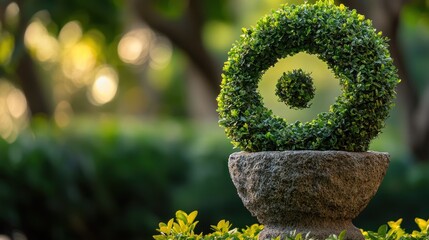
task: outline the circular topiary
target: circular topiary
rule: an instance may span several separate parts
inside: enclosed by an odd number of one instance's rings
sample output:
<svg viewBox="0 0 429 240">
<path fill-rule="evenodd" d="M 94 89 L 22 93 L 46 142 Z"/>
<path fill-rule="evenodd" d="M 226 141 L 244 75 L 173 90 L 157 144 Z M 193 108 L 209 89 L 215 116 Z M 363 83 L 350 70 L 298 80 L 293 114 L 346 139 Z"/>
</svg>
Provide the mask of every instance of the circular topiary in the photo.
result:
<svg viewBox="0 0 429 240">
<path fill-rule="evenodd" d="M 288 105 L 293 109 L 301 109 L 310 107 L 309 101 L 313 99 L 315 90 L 310 74 L 306 73 L 301 69 L 297 69 L 290 72 L 284 73 L 276 85 L 276 94 L 279 98 L 279 101 L 283 102 Z"/>
<path fill-rule="evenodd" d="M 337 6 L 331 1 L 319 1 L 314 4 L 286 5 L 259 20 L 256 26 L 243 30 L 240 40 L 234 44 L 228 55 L 228 59 L 223 68 L 221 91 L 218 99 L 219 124 L 225 128 L 226 135 L 231 139 L 234 146 L 246 151 L 322 150 L 367 151 L 370 141 L 377 136 L 384 124 L 396 94 L 394 89 L 399 82 L 397 72 L 389 53 L 386 39 L 372 27 L 371 21 L 366 19 L 354 10 L 350 10 L 343 5 Z M 325 62 L 339 80 L 342 92 L 328 111 L 318 114 L 316 118 L 310 121 L 289 123 L 284 119 L 275 115 L 263 105 L 262 98 L 258 91 L 258 84 L 265 71 L 280 59 L 300 52 L 304 52 L 315 55 Z"/>
</svg>

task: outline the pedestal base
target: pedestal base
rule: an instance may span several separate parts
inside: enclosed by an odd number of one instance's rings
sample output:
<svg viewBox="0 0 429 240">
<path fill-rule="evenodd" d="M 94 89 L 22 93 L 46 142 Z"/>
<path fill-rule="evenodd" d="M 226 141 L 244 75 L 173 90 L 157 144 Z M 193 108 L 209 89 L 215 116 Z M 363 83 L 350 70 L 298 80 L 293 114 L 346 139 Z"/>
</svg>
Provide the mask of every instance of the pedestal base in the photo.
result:
<svg viewBox="0 0 429 240">
<path fill-rule="evenodd" d="M 315 239 L 323 240 L 334 234 L 338 236 L 342 231 L 346 230 L 345 239 L 360 240 L 365 240 L 360 230 L 354 226 L 350 220 L 341 221 L 335 220 L 323 219 L 307 222 L 310 224 L 304 224 L 298 223 L 294 225 L 290 226 L 278 226 L 266 225 L 261 233 L 260 232 L 259 238 L 260 240 L 271 239 L 281 236 L 281 240 L 282 239 L 287 236 L 291 236 L 293 232 L 296 234 L 301 233 L 304 238 L 307 235 L 312 238 Z"/>
</svg>

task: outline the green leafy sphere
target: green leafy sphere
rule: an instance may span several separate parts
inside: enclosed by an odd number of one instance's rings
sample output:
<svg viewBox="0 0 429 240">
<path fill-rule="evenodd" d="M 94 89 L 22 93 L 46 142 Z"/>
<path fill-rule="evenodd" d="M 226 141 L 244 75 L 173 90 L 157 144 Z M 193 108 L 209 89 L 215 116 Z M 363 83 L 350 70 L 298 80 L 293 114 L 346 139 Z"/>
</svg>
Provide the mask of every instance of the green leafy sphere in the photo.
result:
<svg viewBox="0 0 429 240">
<path fill-rule="evenodd" d="M 222 77 L 221 91 L 218 97 L 219 125 L 225 128 L 226 135 L 231 139 L 234 146 L 246 151 L 323 150 L 367 151 L 371 140 L 378 135 L 391 108 L 396 94 L 395 87 L 400 82 L 388 50 L 387 39 L 374 29 L 370 20 L 343 5 L 335 6 L 332 0 L 327 1 L 319 1 L 314 4 L 286 5 L 259 20 L 256 26 L 243 30 L 241 37 L 233 46 L 224 65 Z M 280 59 L 293 55 L 300 52 L 312 53 L 325 62 L 337 78 L 342 89 L 342 93 L 330 107 L 329 111 L 320 113 L 312 121 L 288 123 L 286 119 L 276 116 L 263 105 L 262 97 L 258 91 L 258 84 L 264 72 Z"/>
<path fill-rule="evenodd" d="M 305 73 L 302 69 L 298 69 L 290 72 L 284 73 L 276 85 L 276 94 L 279 98 L 279 101 L 283 102 L 288 105 L 293 109 L 301 109 L 310 107 L 309 101 L 313 99 L 315 90 L 310 74 Z"/>
</svg>

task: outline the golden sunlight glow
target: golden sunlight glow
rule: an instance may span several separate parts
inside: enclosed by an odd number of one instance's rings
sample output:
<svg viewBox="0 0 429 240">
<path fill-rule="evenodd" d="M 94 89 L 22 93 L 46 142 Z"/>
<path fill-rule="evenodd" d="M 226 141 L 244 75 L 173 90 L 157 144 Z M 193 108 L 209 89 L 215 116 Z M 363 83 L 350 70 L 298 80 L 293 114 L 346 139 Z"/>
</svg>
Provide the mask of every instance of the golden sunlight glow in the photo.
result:
<svg viewBox="0 0 429 240">
<path fill-rule="evenodd" d="M 46 29 L 42 23 L 40 21 L 36 20 L 31 23 L 30 24 L 27 28 L 25 32 L 24 41 L 26 46 L 31 49 L 37 48 L 38 44 L 40 40 L 39 39 L 40 36 L 43 36 L 48 34 Z"/>
<path fill-rule="evenodd" d="M 24 38 L 25 45 L 32 51 L 35 53 L 36 58 L 40 61 L 44 62 L 49 61 L 57 61 L 59 54 L 59 44 L 56 38 L 55 38 L 49 34 L 45 26 L 39 20 L 35 20 L 27 27 Z"/>
<path fill-rule="evenodd" d="M 1 37 L 0 46 L 0 64 L 5 64 L 9 61 L 11 56 L 14 49 L 14 36 L 11 34 L 7 32 L 6 32 L 1 33 L 0 31 L 0 39 Z"/>
<path fill-rule="evenodd" d="M 90 90 L 90 97 L 91 102 L 95 105 L 102 105 L 109 102 L 113 99 L 116 94 L 118 86 L 118 76 L 116 72 L 113 68 L 105 66 L 100 69 L 97 73 L 93 84 Z"/>
<path fill-rule="evenodd" d="M 10 90 L 10 91 L 6 98 L 6 104 L 10 113 L 12 117 L 16 118 L 20 118 L 21 117 L 26 113 L 27 109 L 27 103 L 26 99 L 24 95 L 20 90 L 15 88 L 15 89 Z"/>
<path fill-rule="evenodd" d="M 70 54 L 71 54 L 70 57 L 73 65 L 76 71 L 80 71 L 83 72 L 93 68 L 94 65 L 96 60 L 96 54 L 90 46 L 82 42 L 80 43 L 75 45 L 72 50 Z"/>
<path fill-rule="evenodd" d="M 27 103 L 23 94 L 20 90 L 16 88 L 5 80 L 0 78 L 0 137 L 4 139 L 9 143 L 14 142 L 20 130 L 25 127 L 28 121 L 27 111 Z"/>
<path fill-rule="evenodd" d="M 172 45 L 168 39 L 166 38 L 159 38 L 156 43 L 154 47 L 150 50 L 150 57 L 151 63 L 150 61 L 150 66 L 155 69 L 162 69 L 164 68 L 170 63 L 172 55 Z"/>
<path fill-rule="evenodd" d="M 149 29 L 145 28 L 140 28 L 131 31 L 125 34 L 121 39 L 118 45 L 117 51 L 120 58 L 123 62 L 137 65 L 145 62 L 147 58 L 150 45 L 153 37 L 153 33 Z"/>
<path fill-rule="evenodd" d="M 78 21 L 71 21 L 64 25 L 59 34 L 58 38 L 61 44 L 66 48 L 72 46 L 78 42 L 82 37 L 83 32 L 81 27 Z"/>
<path fill-rule="evenodd" d="M 16 17 L 19 13 L 20 10 L 18 4 L 14 2 L 12 2 L 6 7 L 5 14 L 6 18 L 12 17 Z"/>
<path fill-rule="evenodd" d="M 12 2 L 6 7 L 4 15 L 5 19 L 5 22 L 10 24 L 13 25 L 17 25 L 19 18 L 19 14 L 20 10 L 18 4 L 14 2 Z"/>
<path fill-rule="evenodd" d="M 62 70 L 65 76 L 72 80 L 76 86 L 80 87 L 89 84 L 90 78 L 86 77 L 93 69 L 95 67 L 97 59 L 97 54 L 95 50 L 85 41 L 81 41 L 74 45 L 67 51 L 63 54 Z"/>
<path fill-rule="evenodd" d="M 40 39 L 40 44 L 37 51 L 36 56 L 39 60 L 43 62 L 50 61 L 54 61 L 58 58 L 59 54 L 59 46 L 58 42 L 54 37 L 50 36 L 45 36 Z"/>
</svg>

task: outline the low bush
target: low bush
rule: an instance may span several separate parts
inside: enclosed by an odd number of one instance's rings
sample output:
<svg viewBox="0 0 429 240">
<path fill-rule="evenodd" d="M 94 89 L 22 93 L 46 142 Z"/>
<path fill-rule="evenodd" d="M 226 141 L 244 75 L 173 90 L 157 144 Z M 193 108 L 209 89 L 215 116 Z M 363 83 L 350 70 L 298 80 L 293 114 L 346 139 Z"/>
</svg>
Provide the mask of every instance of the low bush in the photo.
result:
<svg viewBox="0 0 429 240">
<path fill-rule="evenodd" d="M 46 123 L 37 124 L 32 131 L 23 132 L 13 144 L 0 142 L 0 233 L 9 234 L 13 231 L 21 231 L 32 240 L 43 239 L 65 240 L 70 239 L 142 239 L 150 234 L 146 233 L 160 217 L 171 213 L 173 191 L 186 181 L 186 171 L 188 163 L 186 134 L 159 134 L 150 132 L 148 128 L 144 128 L 134 125 L 133 132 L 128 129 L 122 129 L 118 122 L 104 122 L 98 127 L 87 123 L 62 131 Z"/>
<path fill-rule="evenodd" d="M 228 156 L 233 150 L 221 132 L 213 122 L 213 128 L 186 123 L 176 123 L 172 122 L 156 123 L 128 120 L 121 122 L 116 120 L 83 120 L 74 123 L 66 129 L 59 129 L 45 121 L 34 122 L 30 129 L 24 132 L 11 145 L 0 139 L 0 234 L 12 235 L 14 231 L 23 232 L 30 240 L 109 239 L 149 239 L 153 234 L 152 230 L 159 221 L 169 216 L 180 206 L 186 209 L 188 203 L 208 212 L 203 218 L 204 222 L 212 221 L 220 215 L 235 214 L 234 221 L 241 222 L 240 217 L 249 215 L 242 205 L 229 178 L 226 164 Z M 214 196 L 209 191 L 223 192 Z"/>
<path fill-rule="evenodd" d="M 232 228 L 232 225 L 229 221 L 221 220 L 215 225 L 211 226 L 212 232 L 207 234 L 199 233 L 194 232 L 198 221 L 196 221 L 197 211 L 194 211 L 188 214 L 180 210 L 176 212 L 176 219 L 171 219 L 166 223 L 161 222 L 157 230 L 160 234 L 152 236 L 156 240 L 177 240 L 181 239 L 204 240 L 219 240 L 223 239 L 238 240 L 258 240 L 259 234 L 263 229 L 263 225 L 255 224 L 242 229 Z M 402 219 L 395 221 L 389 221 L 387 225 L 382 225 L 377 232 L 367 231 L 361 230 L 366 240 L 425 240 L 429 239 L 429 219 L 427 220 L 416 218 L 415 221 L 419 229 L 411 232 L 413 233 L 406 233 L 404 229 L 401 228 Z M 296 240 L 311 239 L 309 232 L 305 235 L 292 231 L 282 240 Z M 343 231 L 338 236 L 334 234 L 330 235 L 326 240 L 343 240 L 347 232 Z M 280 240 L 279 236 L 273 240 Z"/>
<path fill-rule="evenodd" d="M 229 176 L 226 160 L 233 150 L 223 133 L 216 123 L 201 125 L 170 122 L 157 123 L 131 119 L 119 121 L 113 120 L 86 119 L 75 122 L 69 127 L 61 130 L 51 126 L 49 122 L 33 122 L 30 130 L 22 133 L 14 143 L 10 144 L 0 140 L 0 234 L 11 235 L 13 231 L 23 232 L 30 240 L 113 239 L 150 239 L 158 223 L 172 215 L 177 208 L 190 212 L 195 209 L 199 210 L 199 230 L 209 233 L 211 224 L 225 218 L 239 226 L 251 225 L 256 221 L 244 207 Z M 404 218 L 402 225 L 407 229 L 413 228 L 413 216 L 426 216 L 429 211 L 427 186 L 429 186 L 429 165 L 413 165 L 404 155 L 399 159 L 392 159 L 388 172 L 377 194 L 360 216 L 354 221 L 355 225 L 365 229 L 377 229 L 378 225 L 391 219 Z"/>
</svg>

